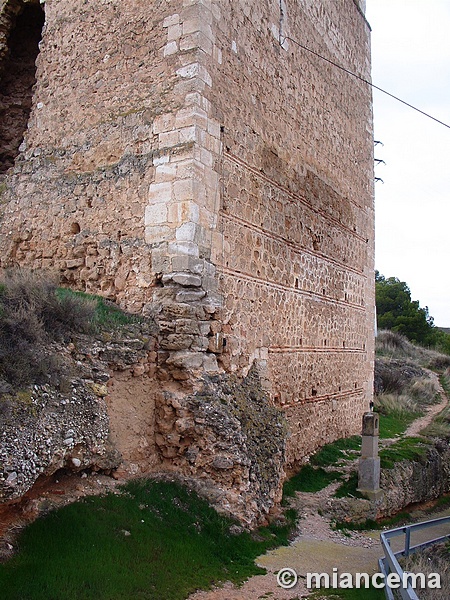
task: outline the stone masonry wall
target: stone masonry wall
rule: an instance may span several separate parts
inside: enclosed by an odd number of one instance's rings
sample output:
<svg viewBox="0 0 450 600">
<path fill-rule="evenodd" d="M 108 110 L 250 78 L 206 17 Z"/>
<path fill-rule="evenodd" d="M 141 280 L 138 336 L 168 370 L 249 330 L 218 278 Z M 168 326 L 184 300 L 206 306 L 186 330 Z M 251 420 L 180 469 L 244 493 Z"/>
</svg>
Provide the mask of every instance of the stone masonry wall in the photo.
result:
<svg viewBox="0 0 450 600">
<path fill-rule="evenodd" d="M 66 284 L 113 298 L 129 309 L 153 315 L 158 323 L 157 375 L 167 390 L 166 399 L 202 392 L 202 377 L 228 374 L 245 379 L 255 362 L 261 382 L 275 407 L 284 411 L 290 431 L 285 461 L 292 467 L 321 444 L 357 431 L 372 392 L 374 300 L 373 140 L 370 87 L 296 45 L 289 37 L 365 78 L 370 78 L 370 29 L 363 15 L 364 3 L 351 0 L 177 0 L 148 2 L 109 0 L 86 4 L 83 0 L 47 0 L 31 117 L 19 155 L 0 188 L 3 214 L 0 241 L 1 267 L 18 264 L 59 269 Z M 159 446 L 169 457 L 189 450 L 169 447 L 172 431 L 168 425 L 160 433 Z M 1 11 L 13 0 L 2 0 Z"/>
<path fill-rule="evenodd" d="M 37 80 L 31 117 L 20 154 L 3 187 L 2 200 L 7 203 L 2 241 L 2 266 L 18 263 L 38 267 L 57 267 L 67 284 L 115 298 L 134 309 L 140 309 L 154 280 L 148 246 L 144 238 L 144 214 L 150 184 L 155 178 L 154 160 L 158 159 L 158 141 L 153 129 L 154 121 L 160 113 L 181 103 L 172 92 L 177 78 L 170 65 L 161 60 L 160 53 L 166 32 L 162 26 L 166 2 L 154 2 L 149 10 L 143 11 L 140 1 L 87 3 L 80 0 L 69 1 L 54 0 L 45 3 L 45 24 L 37 66 Z"/>
<path fill-rule="evenodd" d="M 267 386 L 276 405 L 284 409 L 291 430 L 287 460 L 291 465 L 323 443 L 359 431 L 361 414 L 371 397 L 373 358 L 373 221 L 371 97 L 370 88 L 296 45 L 290 38 L 363 77 L 370 78 L 369 27 L 354 2 L 308 2 L 220 2 L 220 14 L 215 15 L 215 44 L 222 50 L 220 63 L 210 55 L 206 64 L 213 83 L 205 91 L 222 126 L 223 155 L 218 168 L 221 180 L 221 206 L 213 250 L 225 301 L 221 316 L 226 344 L 220 363 L 227 370 L 245 373 L 254 360 L 266 367 Z"/>
</svg>

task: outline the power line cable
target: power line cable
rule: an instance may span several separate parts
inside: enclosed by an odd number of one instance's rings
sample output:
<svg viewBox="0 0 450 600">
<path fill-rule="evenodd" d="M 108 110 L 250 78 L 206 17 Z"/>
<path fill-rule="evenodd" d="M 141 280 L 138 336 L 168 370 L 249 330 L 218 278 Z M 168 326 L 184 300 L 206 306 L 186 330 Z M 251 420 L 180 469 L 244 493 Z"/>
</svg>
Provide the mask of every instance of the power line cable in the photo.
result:
<svg viewBox="0 0 450 600">
<path fill-rule="evenodd" d="M 281 46 L 287 39 L 302 49 L 325 61 L 348 74 L 377 90 L 385 94 L 403 104 L 427 117 L 444 126 L 450 129 L 450 125 L 440 120 L 426 112 L 420 109 L 369 81 L 361 76 L 351 71 L 302 44 L 296 40 L 288 36 L 283 36 L 283 42 L 280 36 L 279 43 Z"/>
</svg>

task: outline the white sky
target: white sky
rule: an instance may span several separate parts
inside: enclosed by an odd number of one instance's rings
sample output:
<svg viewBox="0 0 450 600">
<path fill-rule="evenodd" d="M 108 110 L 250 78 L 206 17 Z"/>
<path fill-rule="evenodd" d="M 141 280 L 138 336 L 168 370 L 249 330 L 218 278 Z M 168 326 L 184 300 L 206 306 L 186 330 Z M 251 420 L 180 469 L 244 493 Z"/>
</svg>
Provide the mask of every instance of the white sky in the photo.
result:
<svg viewBox="0 0 450 600">
<path fill-rule="evenodd" d="M 376 268 L 387 277 L 394 276 L 410 285 L 412 300 L 419 300 L 421 307 L 428 306 L 437 326 L 450 327 L 450 130 L 379 92 L 374 89 L 374 109 L 375 139 L 383 142 L 384 146 L 375 146 L 375 157 L 385 160 L 386 165 L 375 166 L 375 175 L 385 180 L 375 185 L 376 219 Z M 366 16 L 372 28 L 372 79 L 373 83 L 450 125 L 450 0 L 367 0 Z"/>
</svg>

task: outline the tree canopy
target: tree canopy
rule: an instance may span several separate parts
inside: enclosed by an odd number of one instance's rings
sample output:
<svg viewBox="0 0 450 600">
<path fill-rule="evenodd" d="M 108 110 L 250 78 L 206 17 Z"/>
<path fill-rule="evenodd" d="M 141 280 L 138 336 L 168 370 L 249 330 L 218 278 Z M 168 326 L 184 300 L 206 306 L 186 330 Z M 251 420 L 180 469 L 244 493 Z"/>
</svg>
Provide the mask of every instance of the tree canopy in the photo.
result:
<svg viewBox="0 0 450 600">
<path fill-rule="evenodd" d="M 411 293 L 407 284 L 394 277 L 386 278 L 376 270 L 375 275 L 377 322 L 378 329 L 388 329 L 402 334 L 415 344 L 437 347 L 441 351 L 450 354 L 450 335 L 435 327 L 433 317 L 429 315 L 428 307 L 420 308 L 419 301 L 411 299 Z"/>
</svg>

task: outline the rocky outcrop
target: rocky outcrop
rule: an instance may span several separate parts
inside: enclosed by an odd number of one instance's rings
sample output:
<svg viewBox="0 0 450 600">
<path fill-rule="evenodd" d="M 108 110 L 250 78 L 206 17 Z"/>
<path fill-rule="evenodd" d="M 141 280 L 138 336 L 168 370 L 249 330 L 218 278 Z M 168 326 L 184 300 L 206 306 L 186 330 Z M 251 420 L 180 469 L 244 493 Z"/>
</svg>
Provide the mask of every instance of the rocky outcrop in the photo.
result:
<svg viewBox="0 0 450 600">
<path fill-rule="evenodd" d="M 30 489 L 40 476 L 48 476 L 62 468 L 77 471 L 86 469 L 110 472 L 118 467 L 122 460 L 121 454 L 110 438 L 111 433 L 109 412 L 106 400 L 110 384 L 115 372 L 135 369 L 139 375 L 145 370 L 140 361 L 147 363 L 152 340 L 148 322 L 122 328 L 113 333 L 102 333 L 95 337 L 77 334 L 69 344 L 53 344 L 44 351 L 53 366 L 48 383 L 36 384 L 18 392 L 4 382 L 0 394 L 0 500 L 4 502 L 18 498 Z"/>
<path fill-rule="evenodd" d="M 4 501 L 19 498 L 30 489 L 40 475 L 50 475 L 59 469 L 66 468 L 78 471 L 84 469 L 111 470 L 119 464 L 120 456 L 108 442 L 109 427 L 108 416 L 103 396 L 106 392 L 105 386 L 77 379 L 70 383 L 70 389 L 65 393 L 60 392 L 50 385 L 34 386 L 29 390 L 2 398 L 2 434 L 0 444 L 0 499 Z"/>
<path fill-rule="evenodd" d="M 403 460 L 396 463 L 392 469 L 381 469 L 380 487 L 384 492 L 384 497 L 378 506 L 377 516 L 381 517 L 395 514 L 410 504 L 432 500 L 450 491 L 450 440 L 438 440 L 429 449 L 424 458 L 418 461 Z"/>
<path fill-rule="evenodd" d="M 373 520 L 392 516 L 414 504 L 435 500 L 444 494 L 450 492 L 450 440 L 440 440 L 436 439 L 421 459 L 413 460 L 400 460 L 391 468 L 381 468 L 380 487 L 383 492 L 382 496 L 374 502 L 364 498 L 349 497 L 341 498 L 327 498 L 326 502 L 321 508 L 323 514 L 336 521 L 341 522 L 364 523 L 369 519 Z"/>
<path fill-rule="evenodd" d="M 184 475 L 198 479 L 204 484 L 204 489 L 214 491 L 206 494 L 216 508 L 227 511 L 248 525 L 257 522 L 281 499 L 287 432 L 287 427 L 281 411 L 272 406 L 262 387 L 258 371 L 255 364 L 244 379 L 229 375 L 205 376 L 200 390 L 188 396 L 165 394 L 157 407 L 157 429 L 156 442 L 166 463 Z"/>
</svg>

